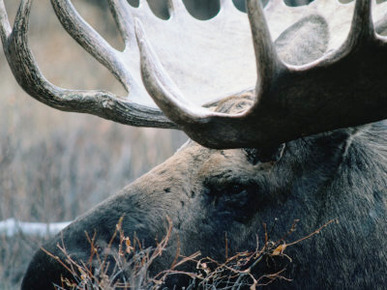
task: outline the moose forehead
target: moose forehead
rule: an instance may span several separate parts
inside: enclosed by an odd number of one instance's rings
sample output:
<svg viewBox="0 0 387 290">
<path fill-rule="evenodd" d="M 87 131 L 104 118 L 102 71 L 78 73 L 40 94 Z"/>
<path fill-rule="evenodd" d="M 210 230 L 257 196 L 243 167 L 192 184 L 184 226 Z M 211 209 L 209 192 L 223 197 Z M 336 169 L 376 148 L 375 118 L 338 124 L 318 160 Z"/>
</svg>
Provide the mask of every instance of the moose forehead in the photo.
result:
<svg viewBox="0 0 387 290">
<path fill-rule="evenodd" d="M 273 166 L 282 156 L 285 146 L 284 144 L 267 148 L 244 148 L 220 150 L 206 148 L 195 142 L 190 140 L 180 148 L 177 153 L 180 156 L 178 160 L 174 160 L 174 168 L 179 167 L 179 160 L 182 161 L 184 167 L 188 167 L 190 172 L 197 172 L 198 177 L 203 176 L 199 180 L 207 179 L 211 176 L 216 178 L 220 184 L 234 177 L 241 181 L 245 175 L 246 179 L 256 176 L 257 170 L 261 172 L 269 171 Z M 242 112 L 250 107 L 253 101 L 253 94 L 251 91 L 238 95 L 232 96 L 217 103 L 211 108 L 217 112 L 228 113 L 238 113 Z M 161 173 L 166 172 L 162 169 Z"/>
<path fill-rule="evenodd" d="M 323 133 L 264 148 L 244 148 L 220 150 L 207 148 L 191 140 L 182 146 L 173 158 L 162 164 L 160 169 L 156 169 L 157 175 L 164 180 L 166 171 L 171 175 L 169 179 L 190 180 L 190 187 L 195 185 L 222 188 L 238 185 L 245 186 L 251 184 L 263 183 L 274 180 L 278 183 L 286 182 L 288 174 L 297 174 L 291 168 L 299 166 L 308 167 L 312 170 L 316 167 L 325 167 L 321 164 L 327 164 L 335 166 L 339 156 L 344 152 L 345 141 L 351 132 L 350 128 Z M 215 111 L 225 113 L 239 113 L 249 108 L 253 100 L 253 90 L 239 95 L 232 96 L 209 107 Z M 309 164 L 303 164 L 307 159 Z"/>
</svg>

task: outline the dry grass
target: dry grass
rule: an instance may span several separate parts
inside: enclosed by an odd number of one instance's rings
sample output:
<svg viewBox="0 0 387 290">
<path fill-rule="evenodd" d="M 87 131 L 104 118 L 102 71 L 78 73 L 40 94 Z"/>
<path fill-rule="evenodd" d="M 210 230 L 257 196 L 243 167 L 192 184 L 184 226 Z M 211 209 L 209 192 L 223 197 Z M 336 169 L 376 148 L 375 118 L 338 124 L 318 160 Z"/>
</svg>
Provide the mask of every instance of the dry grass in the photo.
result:
<svg viewBox="0 0 387 290">
<path fill-rule="evenodd" d="M 130 128 L 91 116 L 57 111 L 39 103 L 26 95 L 19 87 L 11 74 L 3 54 L 0 52 L 0 82 L 1 92 L 0 115 L 0 221 L 13 217 L 21 221 L 52 222 L 71 220 L 115 192 L 170 156 L 184 142 L 185 138 L 181 133 L 163 130 Z M 57 85 L 69 88 L 95 89 L 100 88 L 107 89 L 119 94 L 125 93 L 119 83 L 100 65 L 84 52 L 61 28 L 55 17 L 48 0 L 34 1 L 32 14 L 30 42 L 40 67 L 49 80 Z M 33 253 L 43 242 L 42 238 L 19 236 L 12 238 L 0 235 L 0 289 L 19 289 L 20 280 Z M 98 23 L 97 19 L 110 19 L 110 14 L 96 7 L 94 1 L 72 1 L 103 35 L 117 47 L 122 45 L 113 26 Z M 14 17 L 17 7 L 18 1 L 6 0 L 5 4 L 9 11 L 10 18 Z"/>
<path fill-rule="evenodd" d="M 46 250 L 47 254 L 61 264 L 66 271 L 70 274 L 71 278 L 62 278 L 62 285 L 55 285 L 55 289 L 62 290 L 70 289 L 74 290 L 95 289 L 166 289 L 166 283 L 171 276 L 177 275 L 189 279 L 184 289 L 255 289 L 266 286 L 277 280 L 284 280 L 289 282 L 293 281 L 285 276 L 286 266 L 293 261 L 286 253 L 287 248 L 300 243 L 318 234 L 327 226 L 337 221 L 332 219 L 313 232 L 297 240 L 291 242 L 287 241 L 295 231 L 299 220 L 295 220 L 286 234 L 276 241 L 272 241 L 264 223 L 264 243 L 260 246 L 258 236 L 255 250 L 241 252 L 229 257 L 226 241 L 225 257 L 223 262 L 216 261 L 210 257 L 201 257 L 200 251 L 188 256 L 181 256 L 178 246 L 175 258 L 169 268 L 155 275 L 150 274 L 152 265 L 166 250 L 172 234 L 173 227 L 172 222 L 168 218 L 168 227 L 165 237 L 153 248 L 143 248 L 139 239 L 127 237 L 122 228 L 122 217 L 116 225 L 116 229 L 106 249 L 100 249 L 95 245 L 96 236 L 86 234 L 90 247 L 90 257 L 87 262 L 77 261 L 73 259 L 67 251 L 64 243 L 57 245 L 66 258 L 62 260 Z M 260 267 L 274 261 L 279 264 L 279 270 L 268 273 L 265 267 Z M 181 266 L 188 264 L 196 265 L 196 270 L 192 271 L 182 270 Z M 115 239 L 119 240 L 118 247 L 113 246 Z M 96 267 L 94 261 L 98 261 Z"/>
</svg>

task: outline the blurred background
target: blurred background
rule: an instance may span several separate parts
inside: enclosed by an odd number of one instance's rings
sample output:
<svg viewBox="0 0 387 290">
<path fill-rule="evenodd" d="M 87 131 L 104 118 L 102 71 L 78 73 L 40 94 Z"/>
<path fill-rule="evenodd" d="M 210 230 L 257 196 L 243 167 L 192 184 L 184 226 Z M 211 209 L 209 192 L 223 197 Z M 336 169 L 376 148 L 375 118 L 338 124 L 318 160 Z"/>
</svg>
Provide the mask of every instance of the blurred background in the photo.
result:
<svg viewBox="0 0 387 290">
<path fill-rule="evenodd" d="M 182 133 L 171 131 L 128 127 L 88 115 L 61 112 L 48 107 L 27 96 L 18 86 L 9 69 L 2 51 L 0 57 L 0 85 L 1 91 L 0 114 L 0 221 L 12 218 L 22 221 L 39 222 L 55 222 L 72 220 L 169 157 L 187 139 Z M 121 86 L 106 69 L 84 52 L 63 30 L 57 20 L 48 0 L 34 1 L 31 18 L 30 42 L 37 60 L 45 76 L 56 85 L 67 88 L 80 89 L 107 89 L 121 95 L 125 93 Z M 24 272 L 33 254 L 47 237 L 25 236 L 21 233 L 11 237 L 0 235 L 0 289 L 18 289 Z M 73 2 L 85 18 L 105 37 L 116 47 L 122 46 L 105 1 L 78 1 Z M 14 18 L 19 0 L 5 1 L 10 18 Z"/>
<path fill-rule="evenodd" d="M 61 112 L 50 108 L 27 96 L 18 86 L 9 69 L 1 48 L 0 59 L 0 89 L 1 93 L 0 112 L 0 221 L 12 218 L 22 221 L 47 223 L 72 220 L 169 157 L 186 141 L 187 137 L 182 133 L 171 130 L 162 130 L 128 127 L 88 115 Z M 64 32 L 56 18 L 48 0 L 34 1 L 31 17 L 29 40 L 37 60 L 45 76 L 53 83 L 64 88 L 77 89 L 106 89 L 120 95 L 125 94 L 124 90 L 108 71 L 86 53 Z M 19 289 L 22 276 L 33 254 L 48 237 L 28 236 L 21 233 L 11 236 L 0 232 L 0 289 Z M 117 48 L 123 47 L 105 0 L 72 0 L 74 4 L 89 23 Z M 184 3 L 191 14 L 200 19 L 207 19 L 216 15 L 219 8 L 219 0 L 185 1 Z M 168 18 L 168 13 L 166 0 L 151 0 L 150 5 L 155 14 L 164 19 Z M 5 0 L 11 22 L 16 12 L 19 1 Z M 244 10 L 244 0 L 233 1 L 238 9 Z M 132 5 L 137 6 L 139 1 L 128 0 Z"/>
</svg>

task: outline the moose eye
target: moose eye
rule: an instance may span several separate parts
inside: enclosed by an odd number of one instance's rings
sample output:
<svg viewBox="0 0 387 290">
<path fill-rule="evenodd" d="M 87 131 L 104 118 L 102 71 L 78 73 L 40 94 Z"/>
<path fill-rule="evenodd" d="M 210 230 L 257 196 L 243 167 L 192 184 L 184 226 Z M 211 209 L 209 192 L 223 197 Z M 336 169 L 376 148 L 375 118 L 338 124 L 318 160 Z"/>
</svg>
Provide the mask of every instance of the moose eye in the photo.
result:
<svg viewBox="0 0 387 290">
<path fill-rule="evenodd" d="M 226 196 L 247 195 L 247 186 L 243 184 L 236 182 L 225 183 L 221 184 L 212 180 L 212 182 L 208 181 L 206 182 L 204 186 L 206 189 L 204 193 L 209 196 L 218 196 L 216 197 Z"/>
<path fill-rule="evenodd" d="M 244 190 L 245 192 L 245 186 L 244 186 L 240 184 L 232 184 L 228 189 L 227 187 L 228 194 L 232 195 L 236 195 L 242 193 Z"/>
<path fill-rule="evenodd" d="M 245 147 L 244 152 L 248 160 L 251 164 L 255 165 L 259 162 L 265 163 L 266 162 L 275 162 L 280 160 L 282 156 L 285 149 L 285 143 L 284 143 L 277 146 L 271 147 L 265 149 L 253 148 L 246 148 Z"/>
</svg>

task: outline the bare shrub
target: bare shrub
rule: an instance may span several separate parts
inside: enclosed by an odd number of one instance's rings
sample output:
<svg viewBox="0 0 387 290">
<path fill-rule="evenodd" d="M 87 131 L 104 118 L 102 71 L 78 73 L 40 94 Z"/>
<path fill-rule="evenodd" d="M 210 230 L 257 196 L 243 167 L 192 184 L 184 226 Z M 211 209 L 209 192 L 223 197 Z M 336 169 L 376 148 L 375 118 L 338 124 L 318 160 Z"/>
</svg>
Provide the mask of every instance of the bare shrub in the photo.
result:
<svg viewBox="0 0 387 290">
<path fill-rule="evenodd" d="M 13 78 L 3 55 L 0 53 L 0 85 L 1 89 L 0 116 L 0 221 L 12 218 L 22 221 L 39 222 L 55 222 L 72 220 L 169 157 L 187 139 L 183 134 L 172 131 L 130 128 L 91 116 L 60 112 L 47 107 L 28 97 L 19 87 Z M 31 17 L 31 31 L 29 39 L 37 60 L 48 79 L 57 85 L 69 88 L 86 89 L 106 88 L 117 93 L 124 92 L 120 84 L 112 77 L 110 73 L 80 48 L 63 30 L 57 20 L 48 0 L 34 1 Z M 33 254 L 48 237 L 28 237 L 21 234 L 11 237 L 0 235 L 0 289 L 18 289 L 22 277 Z M 109 27 L 110 13 L 95 6 L 95 1 L 72 1 L 82 11 L 85 18 L 93 24 L 100 33 L 117 47 L 121 43 L 113 23 Z M 20 1 L 5 0 L 9 15 L 13 17 Z M 97 19 L 105 19 L 108 23 L 102 22 L 98 23 Z"/>
<path fill-rule="evenodd" d="M 87 289 L 167 289 L 165 284 L 171 276 L 179 275 L 189 279 L 186 289 L 255 289 L 259 287 L 266 286 L 277 280 L 285 280 L 291 282 L 292 280 L 284 275 L 287 265 L 292 262 L 292 258 L 285 253 L 285 249 L 308 239 L 319 233 L 326 227 L 338 220 L 330 220 L 312 233 L 292 242 L 286 242 L 294 231 L 299 220 L 295 220 L 286 234 L 276 241 L 271 240 L 265 224 L 263 225 L 265 234 L 263 246 L 259 244 L 258 236 L 256 250 L 240 252 L 228 258 L 228 250 L 226 241 L 225 258 L 223 262 L 216 261 L 210 257 L 201 257 L 201 253 L 197 252 L 187 257 L 181 255 L 178 246 L 175 258 L 169 269 L 163 271 L 155 275 L 150 274 L 152 263 L 165 252 L 172 234 L 173 227 L 172 222 L 168 218 L 168 227 L 165 237 L 153 248 L 144 248 L 140 241 L 136 237 L 132 238 L 126 236 L 122 228 L 122 217 L 118 222 L 114 233 L 106 249 L 100 249 L 95 245 L 96 235 L 85 234 L 90 246 L 90 257 L 88 262 L 77 261 L 67 253 L 66 247 L 63 243 L 57 245 L 66 258 L 64 260 L 43 249 L 47 254 L 61 264 L 67 272 L 71 274 L 72 278 L 62 278 L 62 285 L 55 285 L 55 289 L 61 290 L 70 289 L 76 290 Z M 281 262 L 278 271 L 267 273 L 262 266 L 274 260 Z M 196 265 L 196 270 L 191 272 L 179 268 L 188 263 Z M 113 242 L 119 238 L 118 248 L 114 247 Z M 95 268 L 93 261 L 97 261 L 98 266 Z"/>
</svg>

